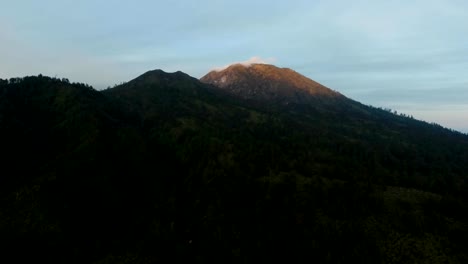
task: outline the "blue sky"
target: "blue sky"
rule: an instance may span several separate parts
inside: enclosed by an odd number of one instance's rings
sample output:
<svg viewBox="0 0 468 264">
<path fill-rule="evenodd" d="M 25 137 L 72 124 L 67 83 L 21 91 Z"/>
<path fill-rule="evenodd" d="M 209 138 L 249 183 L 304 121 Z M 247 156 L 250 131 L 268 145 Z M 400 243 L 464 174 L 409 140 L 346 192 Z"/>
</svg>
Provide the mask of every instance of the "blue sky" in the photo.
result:
<svg viewBox="0 0 468 264">
<path fill-rule="evenodd" d="M 213 68 L 255 57 L 259 57 L 278 66 L 291 68 L 329 87 L 365 104 L 391 108 L 417 117 L 468 133 L 468 15 L 468 0 L 444 0 L 382 1 L 378 0 L 274 1 L 156 0 L 111 1 L 107 0 L 16 0 L 0 0 L 0 78 L 41 74 L 68 78 L 72 81 L 86 82 L 99 89 L 129 80 L 151 69 L 162 69 L 169 72 L 180 70 L 199 78 Z"/>
</svg>

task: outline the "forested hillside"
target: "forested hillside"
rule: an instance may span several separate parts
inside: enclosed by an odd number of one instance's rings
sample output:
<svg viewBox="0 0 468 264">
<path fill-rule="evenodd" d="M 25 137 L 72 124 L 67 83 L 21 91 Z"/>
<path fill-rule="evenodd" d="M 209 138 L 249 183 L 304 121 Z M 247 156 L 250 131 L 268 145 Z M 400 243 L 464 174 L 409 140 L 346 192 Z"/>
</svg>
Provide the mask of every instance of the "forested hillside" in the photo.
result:
<svg viewBox="0 0 468 264">
<path fill-rule="evenodd" d="M 27 253 L 38 259 L 61 263 L 152 263 L 187 260 L 196 263 L 260 263 L 277 260 L 292 262 L 345 263 L 466 263 L 468 242 L 468 136 L 457 132 L 353 101 L 343 96 L 326 98 L 314 95 L 306 100 L 268 101 L 240 97 L 216 86 L 204 83 L 181 72 L 169 74 L 157 69 L 111 89 L 97 91 L 88 85 L 42 76 L 0 80 L 0 147 L 2 172 L 0 176 L 0 239 L 5 260 L 10 256 L 19 261 Z"/>
</svg>

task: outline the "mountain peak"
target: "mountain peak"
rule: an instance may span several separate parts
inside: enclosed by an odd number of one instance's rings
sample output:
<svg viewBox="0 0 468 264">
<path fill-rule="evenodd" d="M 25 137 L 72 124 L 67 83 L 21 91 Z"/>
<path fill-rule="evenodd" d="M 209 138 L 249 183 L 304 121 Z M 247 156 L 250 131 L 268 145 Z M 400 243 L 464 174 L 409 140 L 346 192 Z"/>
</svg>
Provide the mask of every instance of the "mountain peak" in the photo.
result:
<svg viewBox="0 0 468 264">
<path fill-rule="evenodd" d="M 293 101 L 301 100 L 305 97 L 343 97 L 342 95 L 304 76 L 289 68 L 282 68 L 269 64 L 254 63 L 246 65 L 242 64 L 234 64 L 222 70 L 214 70 L 201 78 L 201 81 L 218 87 L 234 95 L 245 99 Z"/>
<path fill-rule="evenodd" d="M 145 73 L 136 78 L 135 80 L 160 80 L 161 78 L 166 79 L 181 79 L 192 78 L 192 77 L 185 73 L 181 71 L 171 72 L 173 73 L 166 72 L 160 69 L 156 69 L 154 70 L 148 71 Z"/>
</svg>

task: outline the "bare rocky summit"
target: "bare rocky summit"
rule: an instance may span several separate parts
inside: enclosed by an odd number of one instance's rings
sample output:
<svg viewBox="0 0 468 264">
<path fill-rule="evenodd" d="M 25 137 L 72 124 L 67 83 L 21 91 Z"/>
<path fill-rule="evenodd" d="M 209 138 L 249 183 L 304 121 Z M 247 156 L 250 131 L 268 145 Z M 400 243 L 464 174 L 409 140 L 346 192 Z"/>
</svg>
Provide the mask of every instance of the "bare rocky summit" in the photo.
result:
<svg viewBox="0 0 468 264">
<path fill-rule="evenodd" d="M 328 88 L 288 68 L 280 68 L 273 65 L 265 64 L 252 64 L 247 66 L 240 64 L 234 64 L 223 70 L 219 71 L 215 70 L 210 72 L 200 79 L 202 82 L 210 84 L 222 89 L 230 93 L 235 96 L 245 99 L 264 100 L 281 101 L 286 103 L 291 102 L 300 102 L 312 97 L 322 97 L 339 98 L 344 96 L 339 93 Z"/>
</svg>

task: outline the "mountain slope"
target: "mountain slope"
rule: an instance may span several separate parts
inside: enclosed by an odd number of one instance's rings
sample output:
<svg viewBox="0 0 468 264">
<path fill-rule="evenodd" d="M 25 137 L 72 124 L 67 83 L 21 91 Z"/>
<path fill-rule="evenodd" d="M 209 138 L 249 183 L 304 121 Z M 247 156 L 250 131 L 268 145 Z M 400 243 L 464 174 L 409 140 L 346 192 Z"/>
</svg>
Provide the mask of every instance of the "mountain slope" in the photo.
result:
<svg viewBox="0 0 468 264">
<path fill-rule="evenodd" d="M 320 122 L 323 118 L 327 119 L 334 118 L 338 120 L 349 118 L 373 119 L 376 115 L 370 114 L 367 107 L 346 97 L 345 96 L 322 85 L 288 68 L 279 68 L 273 65 L 263 64 L 254 64 L 247 66 L 239 64 L 234 64 L 221 71 L 214 70 L 202 77 L 200 81 L 217 88 L 228 96 L 235 98 L 245 104 L 246 103 L 258 108 L 262 108 L 267 111 L 274 111 L 281 112 L 286 111 L 290 114 L 295 114 L 305 118 L 312 119 L 308 121 Z"/>
<path fill-rule="evenodd" d="M 141 198 L 136 192 L 131 192 L 132 181 L 121 177 L 130 167 L 136 172 L 139 164 L 132 161 L 133 156 L 138 155 L 139 134 L 132 122 L 101 93 L 84 84 L 70 83 L 64 80 L 42 76 L 33 76 L 1 82 L 0 90 L 0 148 L 1 164 L 0 223 L 2 251 L 6 257 L 10 255 L 20 262 L 24 256 L 19 253 L 25 250 L 46 261 L 61 263 L 71 261 L 73 248 L 86 251 L 87 255 L 75 254 L 72 261 L 88 262 L 97 252 L 88 246 L 89 241 L 105 240 L 118 230 L 123 234 L 130 232 L 130 228 L 123 228 L 128 219 L 123 212 L 130 212 L 131 207 L 124 203 Z"/>
<path fill-rule="evenodd" d="M 200 79 L 202 82 L 214 85 L 223 89 L 227 90 L 231 93 L 245 99 L 283 100 L 287 103 L 290 100 L 295 102 L 304 99 L 303 97 L 308 95 L 332 97 L 343 97 L 338 93 L 316 82 L 311 80 L 296 72 L 290 69 L 284 68 L 281 69 L 275 66 L 266 64 L 253 64 L 249 66 L 245 66 L 240 64 L 235 64 L 221 71 L 212 71 Z"/>
<path fill-rule="evenodd" d="M 166 258 L 201 263 L 237 262 L 242 263 L 273 261 L 336 263 L 400 263 L 417 262 L 464 263 L 468 259 L 465 251 L 468 234 L 467 201 L 468 137 L 437 126 L 363 105 L 328 90 L 322 95 L 307 92 L 291 84 L 283 95 L 283 85 L 272 86 L 280 95 L 248 98 L 234 95 L 229 90 L 204 83 L 181 72 L 169 73 L 155 69 L 115 88 L 98 92 L 86 86 L 46 77 L 28 77 L 8 82 L 0 81 L 0 129 L 1 156 L 10 157 L 0 165 L 8 171 L 18 169 L 18 174 L 2 174 L 0 221 L 1 242 L 5 252 L 34 252 L 38 257 L 54 262 L 160 262 Z M 248 83 L 274 84 L 276 79 L 266 72 L 259 81 L 249 74 Z"/>
<path fill-rule="evenodd" d="M 345 167 L 350 170 L 361 162 L 369 162 L 369 157 L 376 163 L 372 168 L 376 169 L 375 165 L 387 172 L 377 176 L 375 170 L 364 174 L 373 175 L 387 184 L 426 188 L 434 191 L 440 187 L 447 175 L 451 175 L 456 178 L 455 182 L 464 182 L 465 175 L 459 169 L 455 171 L 442 169 L 439 164 L 450 164 L 454 159 L 462 165 L 467 158 L 465 149 L 468 145 L 467 136 L 438 126 L 425 123 L 403 115 L 399 115 L 359 103 L 329 89 L 289 69 L 279 68 L 272 65 L 256 64 L 245 66 L 240 64 L 231 66 L 221 72 L 213 71 L 202 77 L 201 81 L 214 85 L 216 89 L 224 92 L 245 103 L 255 101 L 254 107 L 296 123 L 304 136 L 303 145 L 311 144 L 308 149 L 313 148 L 314 142 L 323 142 L 331 152 L 336 154 L 337 149 L 354 155 L 362 151 L 363 160 L 355 160 L 359 163 L 338 166 L 337 160 L 331 162 L 332 170 Z M 402 163 L 390 162 L 394 156 L 406 161 L 403 169 Z M 449 146 L 458 150 L 449 155 L 444 150 Z M 412 172 L 424 170 L 425 176 L 417 176 Z M 454 183 L 452 191 L 460 190 L 460 185 Z M 333 174 L 346 175 L 350 171 L 340 171 Z M 306 135 L 319 137 L 311 141 Z M 273 97 L 265 96 L 274 93 Z M 343 161 L 352 158 L 347 156 Z M 399 154 L 392 154 L 393 150 Z M 259 89 L 263 92 L 256 93 Z M 370 168 L 368 163 L 365 167 Z M 279 101 L 283 103 L 274 104 Z M 430 151 L 419 151 L 423 149 Z"/>
</svg>

